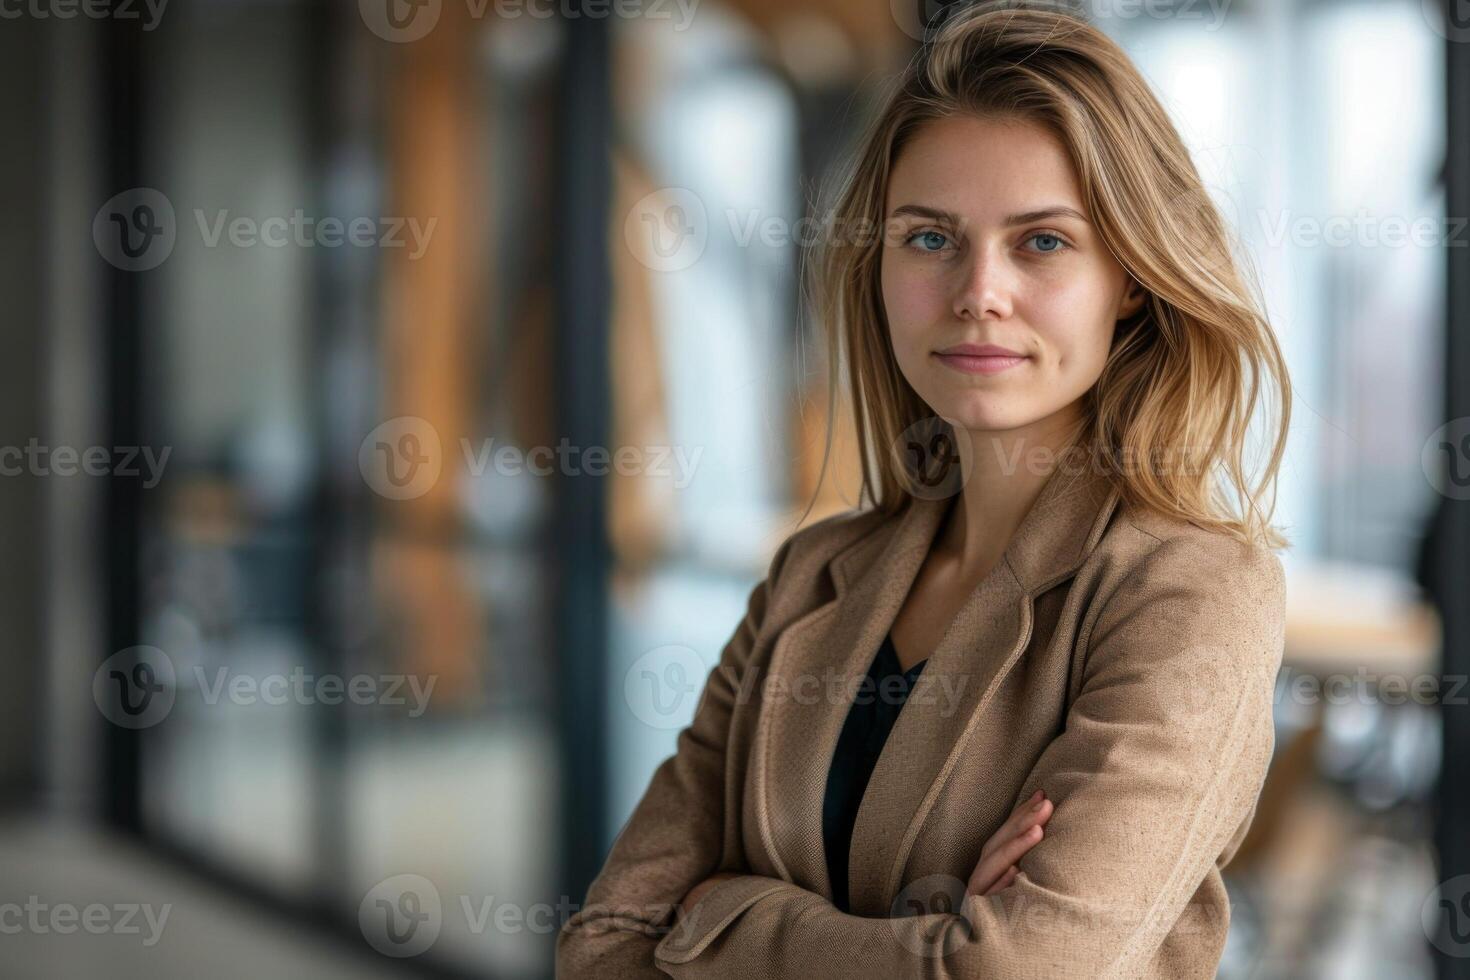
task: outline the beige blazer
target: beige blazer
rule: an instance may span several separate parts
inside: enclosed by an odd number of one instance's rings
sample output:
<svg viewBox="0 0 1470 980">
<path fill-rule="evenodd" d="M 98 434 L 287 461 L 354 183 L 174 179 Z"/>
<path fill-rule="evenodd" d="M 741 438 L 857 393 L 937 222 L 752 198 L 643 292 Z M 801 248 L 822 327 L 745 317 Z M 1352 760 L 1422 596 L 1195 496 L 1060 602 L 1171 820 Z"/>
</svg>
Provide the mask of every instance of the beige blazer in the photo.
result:
<svg viewBox="0 0 1470 980">
<path fill-rule="evenodd" d="M 1277 556 L 1185 523 L 1126 507 L 1107 477 L 1089 465 L 1054 471 L 995 569 L 982 581 L 930 656 L 884 747 L 856 817 L 849 872 L 852 915 L 831 905 L 820 816 L 828 767 L 854 691 L 906 597 L 952 499 L 915 501 L 892 519 L 871 510 L 838 514 L 793 534 L 779 549 L 704 689 L 696 714 L 613 844 L 605 866 L 557 938 L 559 978 L 886 978 L 1214 977 L 1231 916 L 1221 873 L 1248 829 L 1273 749 L 1273 685 L 1283 652 L 1285 583 Z M 1042 841 L 1021 859 L 1015 882 L 994 897 L 964 896 L 964 886 L 988 837 L 1039 787 L 1057 804 Z M 721 869 L 742 873 L 711 888 L 677 925 L 673 909 L 691 887 Z"/>
</svg>

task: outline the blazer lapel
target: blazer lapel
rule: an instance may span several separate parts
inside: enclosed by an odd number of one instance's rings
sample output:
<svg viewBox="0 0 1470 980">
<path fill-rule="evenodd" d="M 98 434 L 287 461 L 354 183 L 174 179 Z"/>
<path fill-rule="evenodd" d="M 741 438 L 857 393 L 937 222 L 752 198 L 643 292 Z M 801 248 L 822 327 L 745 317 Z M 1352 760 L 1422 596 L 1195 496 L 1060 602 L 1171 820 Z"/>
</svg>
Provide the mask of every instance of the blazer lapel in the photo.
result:
<svg viewBox="0 0 1470 980">
<path fill-rule="evenodd" d="M 822 838 L 822 807 L 829 767 L 853 696 L 918 573 L 951 500 L 927 501 L 915 499 L 903 510 L 836 555 L 828 565 L 835 596 L 783 629 L 773 649 L 755 746 L 756 815 L 768 855 L 782 877 L 831 899 L 831 893 Z"/>
<path fill-rule="evenodd" d="M 928 658 L 920 681 L 928 702 L 906 704 L 881 754 L 857 814 L 849 873 L 851 908 L 856 915 L 887 916 L 913 843 L 945 780 L 986 715 L 985 706 L 1030 642 L 1033 598 L 1074 571 L 1095 546 L 1118 499 L 1117 491 L 1094 466 L 1060 467 L 1050 477 L 996 567 L 979 584 Z M 831 899 L 822 835 L 822 807 L 828 769 L 854 693 L 909 592 L 941 524 L 957 498 L 912 500 L 906 509 L 837 555 L 830 564 L 835 596 L 787 627 L 776 641 L 757 738 L 756 809 L 763 841 L 777 870 L 787 879 Z"/>
</svg>

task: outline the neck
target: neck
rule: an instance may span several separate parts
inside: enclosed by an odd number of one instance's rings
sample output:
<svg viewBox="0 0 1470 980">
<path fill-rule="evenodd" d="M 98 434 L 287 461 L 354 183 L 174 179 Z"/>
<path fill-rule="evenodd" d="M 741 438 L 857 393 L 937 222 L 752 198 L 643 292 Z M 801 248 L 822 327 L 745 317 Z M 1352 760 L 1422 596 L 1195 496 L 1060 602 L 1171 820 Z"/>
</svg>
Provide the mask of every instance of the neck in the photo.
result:
<svg viewBox="0 0 1470 980">
<path fill-rule="evenodd" d="M 1048 478 L 1064 458 L 1063 453 L 1081 433 L 1081 418 L 1074 411 L 1055 415 L 1018 429 L 1002 431 L 960 430 L 957 435 L 970 440 L 972 471 L 937 540 L 936 547 L 949 561 L 956 563 L 961 576 L 981 577 L 999 562 L 1010 541 L 1039 496 Z"/>
</svg>

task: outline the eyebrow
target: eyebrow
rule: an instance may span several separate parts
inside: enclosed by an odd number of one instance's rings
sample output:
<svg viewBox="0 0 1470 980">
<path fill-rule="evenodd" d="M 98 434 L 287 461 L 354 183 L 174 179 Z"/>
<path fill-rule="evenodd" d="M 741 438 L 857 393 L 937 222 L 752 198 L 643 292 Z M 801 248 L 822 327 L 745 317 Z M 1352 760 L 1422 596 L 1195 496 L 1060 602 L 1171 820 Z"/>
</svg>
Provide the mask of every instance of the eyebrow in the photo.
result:
<svg viewBox="0 0 1470 980">
<path fill-rule="evenodd" d="M 1003 223 L 1006 227 L 1015 226 L 1055 218 L 1071 218 L 1089 224 L 1087 217 L 1075 209 L 1064 205 L 1051 205 L 1045 207 L 1008 216 Z M 946 222 L 953 225 L 963 224 L 957 216 L 945 210 L 916 204 L 907 204 L 896 207 L 889 216 L 912 215 Z"/>
</svg>

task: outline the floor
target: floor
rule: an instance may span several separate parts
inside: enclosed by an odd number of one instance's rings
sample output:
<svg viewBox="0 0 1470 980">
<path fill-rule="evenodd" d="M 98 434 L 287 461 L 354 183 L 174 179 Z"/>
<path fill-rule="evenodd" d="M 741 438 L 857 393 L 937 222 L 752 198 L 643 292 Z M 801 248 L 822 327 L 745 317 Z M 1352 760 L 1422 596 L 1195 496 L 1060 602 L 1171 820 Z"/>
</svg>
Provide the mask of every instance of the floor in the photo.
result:
<svg viewBox="0 0 1470 980">
<path fill-rule="evenodd" d="M 1433 980 L 1433 965 L 1419 913 L 1435 885 L 1435 867 L 1417 822 L 1404 813 L 1372 815 L 1345 805 L 1341 795 L 1321 785 L 1309 787 L 1294 800 L 1284 826 L 1290 829 L 1246 880 L 1232 883 L 1232 898 L 1241 913 L 1232 922 L 1232 940 L 1220 972 L 1221 980 L 1420 980 Z"/>
<path fill-rule="evenodd" d="M 162 980 L 209 977 L 213 980 L 258 980 L 263 977 L 328 980 L 407 980 L 419 975 L 410 964 L 384 960 L 381 968 L 371 956 L 356 952 L 303 926 L 295 926 L 252 904 L 155 859 L 131 843 L 76 827 L 64 827 L 31 819 L 8 818 L 0 823 L 0 977 L 18 980 L 76 980 L 103 976 L 113 980 Z"/>
</svg>

